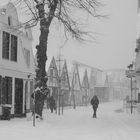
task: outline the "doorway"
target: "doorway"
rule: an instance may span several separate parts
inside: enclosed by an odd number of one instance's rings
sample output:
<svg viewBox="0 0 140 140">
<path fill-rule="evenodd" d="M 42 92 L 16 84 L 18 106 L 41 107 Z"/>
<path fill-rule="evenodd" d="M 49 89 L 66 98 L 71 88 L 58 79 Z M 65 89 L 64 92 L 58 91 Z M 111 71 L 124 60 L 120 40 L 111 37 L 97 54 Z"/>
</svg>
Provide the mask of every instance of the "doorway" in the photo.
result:
<svg viewBox="0 0 140 140">
<path fill-rule="evenodd" d="M 15 109 L 14 113 L 16 117 L 21 117 L 23 114 L 23 80 L 18 78 L 15 78 Z"/>
</svg>

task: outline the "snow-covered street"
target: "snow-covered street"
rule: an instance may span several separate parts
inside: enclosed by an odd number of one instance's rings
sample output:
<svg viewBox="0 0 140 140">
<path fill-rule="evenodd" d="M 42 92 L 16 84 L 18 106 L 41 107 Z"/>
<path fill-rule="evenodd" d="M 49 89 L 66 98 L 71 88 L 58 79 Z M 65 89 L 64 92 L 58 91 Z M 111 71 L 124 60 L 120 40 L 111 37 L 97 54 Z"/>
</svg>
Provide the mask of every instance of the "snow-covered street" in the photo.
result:
<svg viewBox="0 0 140 140">
<path fill-rule="evenodd" d="M 111 103 L 104 103 L 99 105 L 99 108 L 97 114 L 97 119 L 93 119 L 92 116 L 92 110 L 91 106 L 83 107 L 77 107 L 75 110 L 71 108 L 70 109 L 66 109 L 64 110 L 64 114 L 59 116 L 56 114 L 51 114 L 49 110 L 44 110 L 44 120 L 39 122 L 36 122 L 36 126 L 34 128 L 32 125 L 32 121 L 26 118 L 19 119 L 19 118 L 12 119 L 9 121 L 0 121 L 0 135 L 2 140 L 37 140 L 92 140 L 140 140 L 140 114 L 135 113 L 133 114 L 123 112 L 123 106 L 122 102 L 113 102 L 115 103 L 109 102 Z"/>
</svg>

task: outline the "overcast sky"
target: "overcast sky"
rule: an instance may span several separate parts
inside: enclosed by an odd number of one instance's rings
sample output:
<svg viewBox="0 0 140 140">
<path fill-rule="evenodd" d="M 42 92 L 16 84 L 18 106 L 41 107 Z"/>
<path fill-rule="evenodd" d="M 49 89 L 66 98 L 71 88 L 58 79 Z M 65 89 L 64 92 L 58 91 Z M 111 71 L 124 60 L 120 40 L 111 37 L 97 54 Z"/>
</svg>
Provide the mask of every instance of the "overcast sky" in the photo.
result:
<svg viewBox="0 0 140 140">
<path fill-rule="evenodd" d="M 99 33 L 100 34 L 96 36 L 97 43 L 94 43 L 89 45 L 77 43 L 77 42 L 70 40 L 67 42 L 61 51 L 63 58 L 65 58 L 68 60 L 77 60 L 83 63 L 102 69 L 112 69 L 117 68 L 126 69 L 127 65 L 128 65 L 132 62 L 135 57 L 135 53 L 134 50 L 136 46 L 135 39 L 136 41 L 136 33 L 137 13 L 136 15 L 137 9 L 137 0 L 103 0 L 106 4 L 107 5 L 103 8 L 103 12 L 108 15 L 110 15 L 108 19 L 97 20 L 93 19 L 91 21 L 91 18 L 87 20 L 90 25 L 88 25 L 89 30 Z M 59 47 L 63 44 L 64 40 L 62 37 L 59 37 L 60 33 L 61 32 L 57 33 L 57 32 L 59 28 L 58 25 L 55 29 L 53 25 L 53 31 L 52 29 L 49 36 L 48 47 L 48 59 L 50 60 L 54 54 L 55 57 L 58 53 Z M 37 27 L 33 29 L 33 38 L 34 36 L 33 47 L 35 53 L 35 47 L 34 47 L 38 42 L 39 32 L 39 28 Z M 5 0 L 1 0 L 2 3 L 7 1 Z"/>
</svg>

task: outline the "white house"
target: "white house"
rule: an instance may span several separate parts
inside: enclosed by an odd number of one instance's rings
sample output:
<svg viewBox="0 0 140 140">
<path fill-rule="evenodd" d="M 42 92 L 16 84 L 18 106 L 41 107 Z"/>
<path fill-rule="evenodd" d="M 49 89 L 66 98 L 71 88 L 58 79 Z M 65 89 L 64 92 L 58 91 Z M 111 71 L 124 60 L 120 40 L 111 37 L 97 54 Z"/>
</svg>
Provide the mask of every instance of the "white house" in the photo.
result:
<svg viewBox="0 0 140 140">
<path fill-rule="evenodd" d="M 32 33 L 30 29 L 26 29 L 26 27 L 21 28 L 21 24 L 18 19 L 18 16 L 17 11 L 15 7 L 12 3 L 9 3 L 1 8 L 0 9 L 0 106 L 4 105 L 2 104 L 7 104 L 11 105 L 11 115 L 16 116 L 22 116 L 26 114 L 26 112 L 30 110 L 31 106 L 31 100 L 30 96 L 33 91 L 33 83 L 35 75 L 35 64 L 32 49 Z"/>
</svg>

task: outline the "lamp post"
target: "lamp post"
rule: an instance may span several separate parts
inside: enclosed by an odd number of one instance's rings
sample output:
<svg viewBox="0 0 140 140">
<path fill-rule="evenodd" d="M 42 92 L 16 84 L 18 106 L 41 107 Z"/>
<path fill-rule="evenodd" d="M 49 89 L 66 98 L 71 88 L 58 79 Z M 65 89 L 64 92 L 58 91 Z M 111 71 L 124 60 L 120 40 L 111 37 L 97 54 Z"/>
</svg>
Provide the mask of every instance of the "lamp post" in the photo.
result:
<svg viewBox="0 0 140 140">
<path fill-rule="evenodd" d="M 73 105 L 73 109 L 76 109 L 75 99 L 74 86 L 74 76 L 73 74 L 72 83 L 72 87 L 71 91 L 72 89 L 72 93 Z"/>
<path fill-rule="evenodd" d="M 66 39 L 63 44 L 59 46 L 59 56 L 58 60 L 55 61 L 58 61 L 58 69 L 59 67 L 58 72 L 58 83 L 59 81 L 58 86 L 59 86 L 58 89 L 58 115 L 60 115 L 60 99 L 62 91 L 61 90 L 61 61 L 63 61 L 61 58 L 62 54 L 61 56 L 61 50 L 67 42 L 67 39 Z M 63 113 L 63 96 L 62 98 L 62 115 Z"/>
<path fill-rule="evenodd" d="M 130 100 L 131 106 L 131 115 L 133 113 L 133 109 L 132 100 L 132 82 L 133 74 L 132 76 L 133 69 L 132 71 L 133 65 L 134 64 L 129 64 L 131 65 L 128 65 L 129 72 L 130 74 L 129 79 L 130 77 L 130 82 L 131 94 L 131 102 Z"/>
<path fill-rule="evenodd" d="M 61 58 L 61 54 L 59 54 L 59 56 L 58 60 L 55 61 L 58 61 L 58 115 L 60 115 L 60 104 L 61 90 L 61 61 L 63 61 Z M 62 107 L 62 109 L 63 109 L 63 108 Z M 63 111 L 62 110 L 62 112 L 63 112 Z"/>
<path fill-rule="evenodd" d="M 58 115 L 60 115 L 60 95 L 61 91 L 59 90 L 61 90 L 60 83 L 60 78 L 59 76 L 59 81 L 58 94 Z"/>
<path fill-rule="evenodd" d="M 64 103 L 63 105 L 64 99 L 64 95 L 62 93 L 62 114 L 63 116 L 63 111 Z"/>
</svg>

